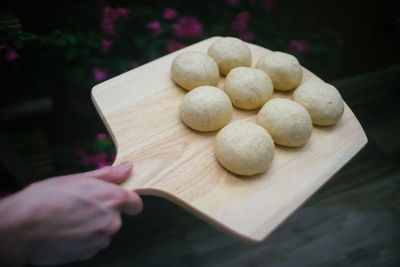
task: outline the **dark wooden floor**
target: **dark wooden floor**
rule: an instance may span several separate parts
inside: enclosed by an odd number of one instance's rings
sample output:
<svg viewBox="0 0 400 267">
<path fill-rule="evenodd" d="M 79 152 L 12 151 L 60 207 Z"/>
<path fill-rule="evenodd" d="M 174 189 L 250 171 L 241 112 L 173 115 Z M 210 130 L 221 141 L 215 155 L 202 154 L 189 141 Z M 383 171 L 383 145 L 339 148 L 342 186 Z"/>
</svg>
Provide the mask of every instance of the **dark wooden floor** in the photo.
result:
<svg viewBox="0 0 400 267">
<path fill-rule="evenodd" d="M 242 243 L 215 229 L 184 210 L 162 199 L 154 197 L 144 197 L 145 208 L 142 214 L 136 217 L 124 217 L 124 224 L 122 229 L 113 239 L 111 246 L 91 260 L 67 265 L 68 266 L 231 266 L 386 266 L 400 266 L 400 118 L 399 114 L 400 66 L 394 66 L 384 70 L 333 82 L 340 90 L 345 100 L 357 115 L 367 134 L 369 142 L 363 150 L 261 244 L 252 244 Z"/>
</svg>

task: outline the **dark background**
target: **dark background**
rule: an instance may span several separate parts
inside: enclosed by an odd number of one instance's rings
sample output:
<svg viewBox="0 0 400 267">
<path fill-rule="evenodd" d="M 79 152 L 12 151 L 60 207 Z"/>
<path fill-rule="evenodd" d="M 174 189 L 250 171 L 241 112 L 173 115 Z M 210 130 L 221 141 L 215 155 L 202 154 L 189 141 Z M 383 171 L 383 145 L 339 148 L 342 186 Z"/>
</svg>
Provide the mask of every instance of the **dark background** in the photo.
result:
<svg viewBox="0 0 400 267">
<path fill-rule="evenodd" d="M 110 78 L 130 69 L 133 63 L 140 65 L 168 53 L 171 40 L 185 46 L 214 35 L 239 36 L 232 26 L 242 11 L 250 15 L 244 29 L 255 36 L 247 41 L 275 50 L 285 51 L 294 54 L 304 66 L 326 81 L 335 85 L 360 121 L 369 139 L 368 145 L 342 170 L 309 201 L 263 243 L 255 245 L 243 244 L 219 232 L 180 208 L 158 198 L 145 197 L 145 211 L 137 218 L 124 218 L 124 227 L 116 237 L 112 246 L 93 260 L 80 264 L 95 266 L 165 265 L 170 266 L 214 266 L 226 264 L 230 266 L 319 266 L 397 266 L 400 262 L 399 249 L 400 163 L 400 124 L 398 107 L 400 63 L 400 19 L 399 4 L 392 1 L 284 1 L 219 1 L 1 1 L 0 6 L 0 66 L 1 95 L 0 100 L 0 193 L 5 194 L 15 191 L 37 180 L 57 175 L 89 170 L 112 162 L 114 147 L 90 100 L 90 89 L 99 82 L 93 74 L 94 68 L 101 69 Z M 173 29 L 181 17 L 195 17 L 203 28 L 203 33 L 192 37 L 178 37 Z M 113 8 L 124 8 L 130 14 L 115 21 L 117 35 L 106 33 L 101 25 L 106 6 Z M 164 8 L 174 8 L 178 13 L 177 18 L 163 19 Z M 105 39 L 113 42 L 108 52 L 102 52 L 101 42 Z M 147 25 L 155 20 L 159 22 L 162 33 L 158 33 Z M 308 49 L 303 50 L 289 45 L 294 40 L 300 41 Z M 12 48 L 19 56 L 11 61 L 6 55 Z"/>
<path fill-rule="evenodd" d="M 110 138 L 98 140 L 95 134 L 106 132 L 90 100 L 90 90 L 99 80 L 94 79 L 93 68 L 105 70 L 108 79 L 130 69 L 132 62 L 139 65 L 168 53 L 168 41 L 173 40 L 185 46 L 214 35 L 238 36 L 232 26 L 239 13 L 247 11 L 250 17 L 245 27 L 255 35 L 249 41 L 271 49 L 285 51 L 296 55 L 303 65 L 328 82 L 362 73 L 378 70 L 399 63 L 399 39 L 400 23 L 398 13 L 398 4 L 380 1 L 295 1 L 273 0 L 269 1 L 87 1 L 80 2 L 60 1 L 6 1 L 1 3 L 2 26 L 0 43 L 16 50 L 20 56 L 13 61 L 0 60 L 2 96 L 0 100 L 1 115 L 6 141 L 16 153 L 30 156 L 29 146 L 35 146 L 26 130 L 39 130 L 39 142 L 46 142 L 43 157 L 47 160 L 33 164 L 31 159 L 21 159 L 29 162 L 26 167 L 33 170 L 30 179 L 42 178 L 51 175 L 72 172 L 94 168 L 95 164 L 82 164 L 82 155 L 76 151 L 84 151 L 84 155 L 96 155 L 103 151 L 107 152 L 106 164 L 112 162 L 114 151 Z M 196 17 L 203 28 L 203 33 L 193 38 L 176 37 L 172 27 L 180 17 Z M 106 6 L 113 8 L 121 7 L 129 11 L 128 16 L 116 19 L 115 25 L 118 36 L 107 34 L 101 26 Z M 162 17 L 163 10 L 168 7 L 173 8 L 179 13 L 175 19 L 167 20 Z M 309 46 L 307 51 L 297 51 L 289 46 L 292 40 L 299 40 Z M 163 33 L 156 34 L 146 26 L 153 21 L 160 22 Z M 101 42 L 103 38 L 112 41 L 112 45 L 107 53 L 101 53 Z M 9 176 L 9 171 L 1 169 L 4 177 Z M 1 49 L 0 56 L 5 58 L 6 49 Z"/>
</svg>

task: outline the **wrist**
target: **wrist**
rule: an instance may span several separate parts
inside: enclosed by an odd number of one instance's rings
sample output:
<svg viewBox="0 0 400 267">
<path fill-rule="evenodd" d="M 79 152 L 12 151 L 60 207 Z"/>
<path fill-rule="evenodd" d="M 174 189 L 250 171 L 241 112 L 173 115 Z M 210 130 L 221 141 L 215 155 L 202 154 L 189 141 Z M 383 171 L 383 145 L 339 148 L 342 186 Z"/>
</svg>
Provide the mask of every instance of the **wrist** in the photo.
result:
<svg viewBox="0 0 400 267">
<path fill-rule="evenodd" d="M 21 192 L 12 195 L 0 200 L 0 237 L 1 235 L 0 244 L 0 266 L 21 266 L 27 263 L 29 248 L 29 232 L 32 223 L 28 213 L 29 205 L 27 205 L 26 201 L 20 201 L 20 196 Z"/>
</svg>

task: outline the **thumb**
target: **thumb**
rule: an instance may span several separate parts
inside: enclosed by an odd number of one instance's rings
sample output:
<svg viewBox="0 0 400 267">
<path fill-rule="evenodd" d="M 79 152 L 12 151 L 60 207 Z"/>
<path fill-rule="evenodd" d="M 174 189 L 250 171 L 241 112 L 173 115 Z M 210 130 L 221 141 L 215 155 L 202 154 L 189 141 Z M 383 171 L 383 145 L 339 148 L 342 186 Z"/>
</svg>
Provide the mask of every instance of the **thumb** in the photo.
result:
<svg viewBox="0 0 400 267">
<path fill-rule="evenodd" d="M 125 202 L 120 206 L 120 210 L 125 213 L 129 215 L 136 215 L 140 213 L 142 211 L 143 207 L 143 202 L 139 195 L 136 192 L 132 191 L 126 191 L 127 193 L 127 198 Z"/>
<path fill-rule="evenodd" d="M 130 174 L 132 170 L 133 165 L 130 161 L 126 161 L 116 166 L 110 166 L 106 167 L 96 170 L 84 173 L 82 174 L 85 176 L 93 177 L 107 182 L 116 183 L 120 183 L 124 181 Z"/>
</svg>

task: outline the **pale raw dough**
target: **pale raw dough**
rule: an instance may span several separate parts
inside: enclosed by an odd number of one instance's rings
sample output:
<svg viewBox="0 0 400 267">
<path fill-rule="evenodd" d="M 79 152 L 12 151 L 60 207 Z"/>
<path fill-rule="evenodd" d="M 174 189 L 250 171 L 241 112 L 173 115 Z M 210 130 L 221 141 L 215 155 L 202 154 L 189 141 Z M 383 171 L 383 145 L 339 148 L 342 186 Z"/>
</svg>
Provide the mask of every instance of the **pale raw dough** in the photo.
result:
<svg viewBox="0 0 400 267">
<path fill-rule="evenodd" d="M 270 167 L 274 153 L 274 144 L 272 139 L 268 132 L 262 127 L 253 123 L 245 122 L 233 122 L 224 127 L 216 136 L 215 147 L 215 151 L 216 157 L 221 164 L 223 166 L 231 172 L 241 175 L 252 175 L 265 172 Z"/>
<path fill-rule="evenodd" d="M 311 117 L 312 121 L 315 125 L 327 126 L 336 124 L 341 117 L 344 111 L 344 103 L 340 94 L 338 90 L 333 86 L 322 81 L 318 79 L 311 79 L 298 87 L 295 91 L 293 95 L 294 100 L 300 104 L 307 109 Z"/>
<path fill-rule="evenodd" d="M 181 54 L 176 57 L 172 63 L 171 68 L 171 75 L 173 80 L 179 85 L 185 89 L 190 90 L 200 86 L 207 85 L 216 86 L 219 80 L 219 74 L 218 67 L 216 63 L 212 58 L 207 55 L 203 53 L 197 52 L 189 51 Z"/>
<path fill-rule="evenodd" d="M 299 104 L 291 100 L 282 98 L 276 98 L 267 102 L 260 111 L 257 118 L 257 123 L 265 128 L 270 134 L 276 144 L 292 147 L 297 147 L 302 145 L 310 138 L 312 131 L 312 122 L 310 116 L 305 108 Z"/>
<path fill-rule="evenodd" d="M 273 90 L 273 86 L 271 81 L 267 74 L 262 71 L 258 69 L 246 67 L 238 67 L 231 70 L 227 76 L 225 81 L 224 90 L 230 98 L 233 105 L 239 108 L 248 110 L 262 107 L 267 101 L 271 98 Z"/>
<path fill-rule="evenodd" d="M 223 75 L 227 75 L 231 69 L 241 66 L 250 67 L 251 63 L 251 53 L 249 48 L 244 42 L 239 39 L 231 37 L 225 37 L 219 39 L 212 44 L 211 45 L 208 50 L 208 55 L 212 57 L 215 60 L 219 67 L 220 73 Z"/>
<path fill-rule="evenodd" d="M 291 90 L 297 87 L 300 83 L 302 79 L 302 69 L 300 64 L 296 57 L 286 53 L 280 52 L 272 52 L 261 57 L 256 64 L 256 68 L 260 69 L 267 73 L 272 81 L 275 89 L 285 91 Z"/>
<path fill-rule="evenodd" d="M 196 88 L 185 95 L 180 106 L 180 117 L 186 125 L 195 130 L 208 132 L 217 130 L 229 123 L 232 115 L 232 105 L 228 96 L 219 88 L 211 86 L 202 86 Z"/>
</svg>

